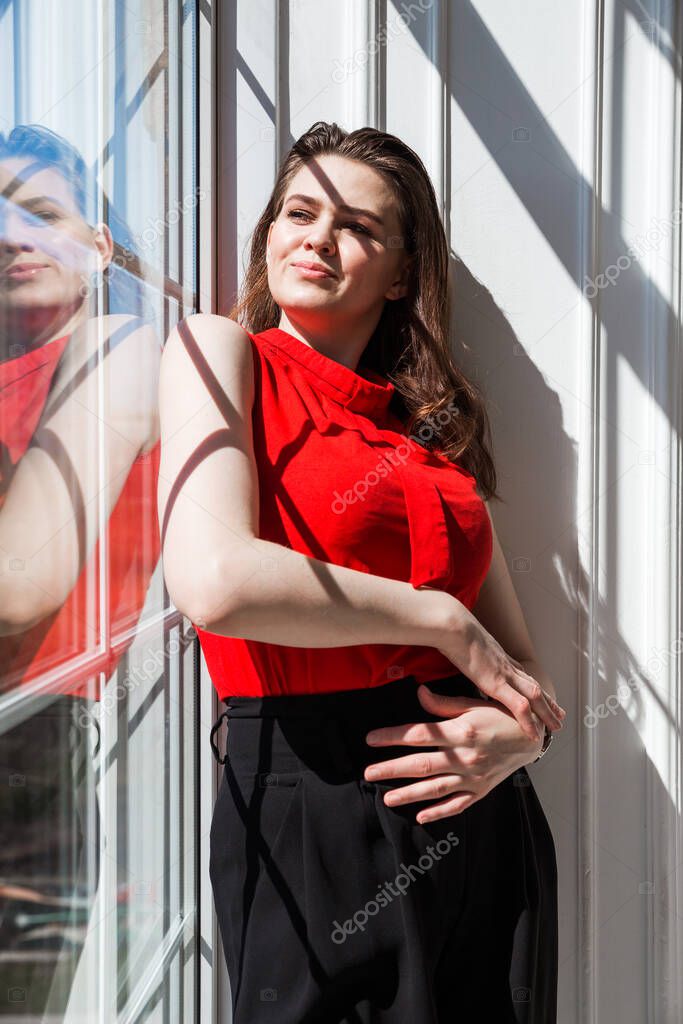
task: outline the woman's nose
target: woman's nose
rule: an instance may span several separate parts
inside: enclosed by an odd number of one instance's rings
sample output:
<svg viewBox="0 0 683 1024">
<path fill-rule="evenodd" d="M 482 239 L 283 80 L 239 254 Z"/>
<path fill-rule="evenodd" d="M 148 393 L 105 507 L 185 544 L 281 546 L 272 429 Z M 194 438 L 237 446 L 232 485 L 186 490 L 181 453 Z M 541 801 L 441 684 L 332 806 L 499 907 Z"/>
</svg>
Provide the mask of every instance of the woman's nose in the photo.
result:
<svg viewBox="0 0 683 1024">
<path fill-rule="evenodd" d="M 335 242 L 333 231 L 333 220 L 330 219 L 318 218 L 315 224 L 310 224 L 310 229 L 307 235 L 306 243 L 316 251 L 324 251 L 328 253 L 334 250 Z"/>
<path fill-rule="evenodd" d="M 4 202 L 0 201 L 0 245 L 7 249 L 16 249 L 26 251 L 32 250 L 34 246 L 30 239 L 30 227 L 26 222 L 26 218 L 18 211 L 13 203 Z"/>
<path fill-rule="evenodd" d="M 334 250 L 334 241 L 327 235 L 319 234 L 314 236 L 309 236 L 308 243 L 315 251 L 323 251 L 328 253 Z"/>
</svg>

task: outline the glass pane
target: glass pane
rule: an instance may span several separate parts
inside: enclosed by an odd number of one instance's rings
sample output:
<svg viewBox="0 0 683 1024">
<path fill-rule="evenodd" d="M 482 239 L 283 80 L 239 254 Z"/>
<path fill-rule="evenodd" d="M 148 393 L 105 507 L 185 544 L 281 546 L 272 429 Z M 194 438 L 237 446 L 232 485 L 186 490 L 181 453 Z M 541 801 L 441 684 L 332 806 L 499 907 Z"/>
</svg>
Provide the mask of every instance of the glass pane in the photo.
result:
<svg viewBox="0 0 683 1024">
<path fill-rule="evenodd" d="M 162 580 L 156 498 L 159 465 L 158 372 L 163 343 L 174 323 L 196 309 L 196 17 L 193 0 L 59 0 L 0 0 L 0 748 L 2 844 L 0 848 L 0 1019 L 87 1021 L 194 1020 L 196 941 L 195 877 L 197 672 L 192 627 L 172 608 Z"/>
</svg>

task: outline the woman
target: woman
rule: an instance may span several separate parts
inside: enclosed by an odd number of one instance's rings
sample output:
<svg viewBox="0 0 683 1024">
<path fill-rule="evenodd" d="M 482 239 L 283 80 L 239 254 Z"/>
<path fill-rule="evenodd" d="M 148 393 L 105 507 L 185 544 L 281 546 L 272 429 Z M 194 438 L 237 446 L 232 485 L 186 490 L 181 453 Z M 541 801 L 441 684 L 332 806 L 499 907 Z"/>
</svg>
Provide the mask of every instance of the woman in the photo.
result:
<svg viewBox="0 0 683 1024">
<path fill-rule="evenodd" d="M 137 261 L 127 247 L 127 260 L 114 264 L 115 244 L 109 225 L 88 220 L 88 203 L 100 209 L 103 201 L 81 155 L 69 142 L 41 125 L 18 125 L 6 138 L 0 135 L 0 552 L 0 693 L 5 700 L 0 728 L 0 765 L 9 784 L 5 806 L 7 834 L 0 857 L 0 908 L 2 947 L 20 958 L 3 966 L 2 980 L 27 1013 L 64 1014 L 98 883 L 99 815 L 89 727 L 103 676 L 109 678 L 130 645 L 160 549 L 153 503 L 160 455 L 156 395 L 160 349 L 158 335 L 141 318 L 142 296 L 132 280 Z M 104 443 L 107 480 L 102 477 L 100 443 Z M 99 586 L 107 557 L 106 595 Z M 127 239 L 120 223 L 110 215 L 118 235 Z M 110 312 L 101 314 L 103 292 Z"/>
<path fill-rule="evenodd" d="M 235 1024 L 349 1021 L 434 1024 L 453 1020 L 554 1021 L 557 955 L 556 872 L 552 836 L 524 766 L 536 759 L 565 715 L 538 664 L 484 500 L 495 495 L 495 473 L 485 438 L 487 419 L 480 397 L 449 356 L 448 251 L 433 189 L 419 157 L 396 137 L 368 128 L 349 133 L 319 121 L 292 146 L 255 232 L 242 298 L 227 317 L 196 314 L 169 335 L 160 375 L 161 459 L 159 505 L 164 573 L 172 600 L 196 624 L 207 664 L 228 718 L 225 770 L 212 820 L 210 873 L 231 984 Z"/>
</svg>

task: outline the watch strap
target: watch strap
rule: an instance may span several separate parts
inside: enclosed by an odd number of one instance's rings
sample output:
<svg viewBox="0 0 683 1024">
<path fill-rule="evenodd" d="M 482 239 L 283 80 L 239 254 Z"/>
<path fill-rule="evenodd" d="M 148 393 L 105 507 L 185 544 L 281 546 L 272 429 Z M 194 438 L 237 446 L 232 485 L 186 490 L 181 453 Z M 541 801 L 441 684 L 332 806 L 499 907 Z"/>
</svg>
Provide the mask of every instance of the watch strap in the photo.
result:
<svg viewBox="0 0 683 1024">
<path fill-rule="evenodd" d="M 553 733 L 546 724 L 545 728 L 545 732 L 543 744 L 540 752 L 536 759 L 530 763 L 534 764 L 538 762 L 544 755 L 547 751 L 551 743 L 553 738 Z"/>
</svg>

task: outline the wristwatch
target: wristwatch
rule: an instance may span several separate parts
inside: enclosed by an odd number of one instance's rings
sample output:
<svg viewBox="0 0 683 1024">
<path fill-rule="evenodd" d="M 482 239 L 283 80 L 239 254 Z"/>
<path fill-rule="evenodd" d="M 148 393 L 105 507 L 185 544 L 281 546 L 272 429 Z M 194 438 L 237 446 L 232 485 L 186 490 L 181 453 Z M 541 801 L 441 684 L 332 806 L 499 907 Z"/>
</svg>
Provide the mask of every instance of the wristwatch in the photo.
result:
<svg viewBox="0 0 683 1024">
<path fill-rule="evenodd" d="M 545 727 L 545 732 L 543 744 L 540 752 L 536 759 L 530 763 L 534 764 L 538 762 L 544 755 L 548 749 L 553 739 L 553 733 L 546 724 Z"/>
</svg>

